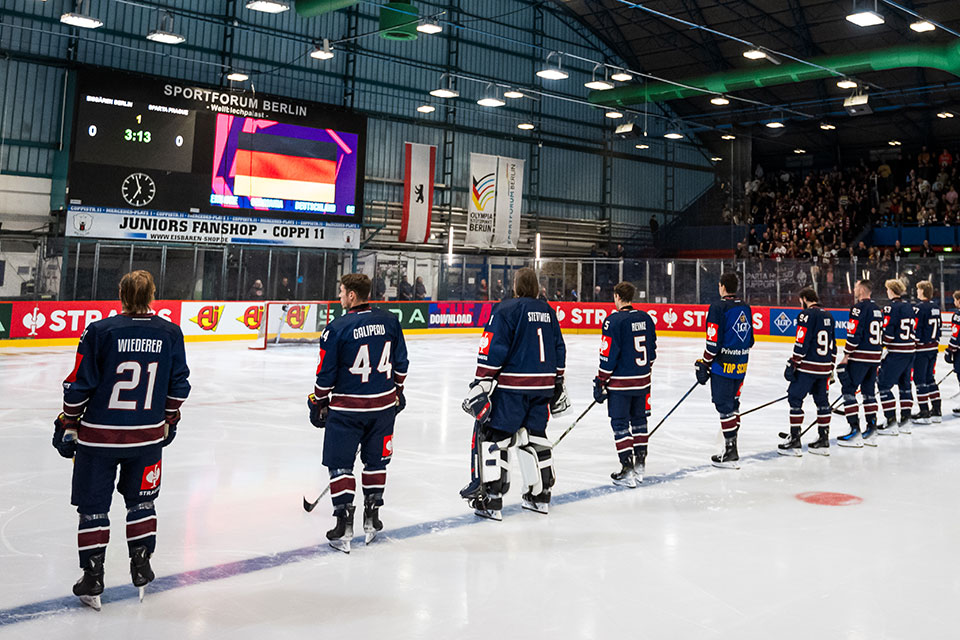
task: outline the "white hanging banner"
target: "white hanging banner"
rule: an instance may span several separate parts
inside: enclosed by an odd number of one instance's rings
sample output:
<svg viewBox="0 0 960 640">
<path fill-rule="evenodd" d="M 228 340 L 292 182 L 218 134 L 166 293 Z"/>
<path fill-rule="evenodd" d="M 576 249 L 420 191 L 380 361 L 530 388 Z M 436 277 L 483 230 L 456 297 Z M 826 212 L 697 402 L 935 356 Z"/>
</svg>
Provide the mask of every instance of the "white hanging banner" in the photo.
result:
<svg viewBox="0 0 960 640">
<path fill-rule="evenodd" d="M 402 220 L 399 241 L 404 242 L 426 243 L 429 238 L 434 190 L 434 182 L 437 146 L 405 142 L 405 153 L 404 194 Z"/>
<path fill-rule="evenodd" d="M 523 160 L 483 154 L 471 153 L 470 162 L 471 184 L 468 211 L 466 245 L 482 248 L 515 248 L 519 238 L 524 164 Z"/>
</svg>

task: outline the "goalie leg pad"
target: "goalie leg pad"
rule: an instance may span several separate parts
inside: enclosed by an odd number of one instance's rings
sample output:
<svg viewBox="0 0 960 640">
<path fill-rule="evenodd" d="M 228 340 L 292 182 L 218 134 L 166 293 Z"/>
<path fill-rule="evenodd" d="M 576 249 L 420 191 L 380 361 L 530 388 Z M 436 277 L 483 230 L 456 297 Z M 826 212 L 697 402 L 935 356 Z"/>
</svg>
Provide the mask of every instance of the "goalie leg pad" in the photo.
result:
<svg viewBox="0 0 960 640">
<path fill-rule="evenodd" d="M 509 484 L 509 449 L 516 442 L 517 436 L 493 429 L 485 429 L 479 444 L 480 469 L 479 471 L 480 479 L 487 493 L 502 495 L 504 491 L 504 480 Z"/>
<path fill-rule="evenodd" d="M 551 489 L 555 483 L 555 474 L 553 465 L 552 448 L 549 440 L 544 432 L 534 432 L 529 434 L 528 443 L 519 449 L 522 469 L 525 483 L 530 487 L 530 493 L 541 502 L 549 502 Z M 528 456 L 525 463 L 523 457 L 524 452 Z"/>
</svg>

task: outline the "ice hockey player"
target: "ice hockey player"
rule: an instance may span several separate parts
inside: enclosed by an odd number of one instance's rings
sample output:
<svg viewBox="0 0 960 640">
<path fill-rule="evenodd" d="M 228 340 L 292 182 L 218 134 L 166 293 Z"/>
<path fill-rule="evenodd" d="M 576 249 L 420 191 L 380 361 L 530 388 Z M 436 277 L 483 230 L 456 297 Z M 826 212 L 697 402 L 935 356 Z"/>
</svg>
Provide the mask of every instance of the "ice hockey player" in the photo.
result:
<svg viewBox="0 0 960 640">
<path fill-rule="evenodd" d="M 502 498 L 509 481 L 509 457 L 502 452 L 514 448 L 520 463 L 525 489 L 521 499 L 523 508 L 540 513 L 547 513 L 555 479 L 551 447 L 546 435 L 550 404 L 562 403 L 566 349 L 555 312 L 548 304 L 537 299 L 540 287 L 535 273 L 531 268 L 519 269 L 514 280 L 515 297 L 503 301 L 497 305 L 482 334 L 475 377 L 462 406 L 480 425 L 477 448 L 479 478 L 481 483 L 478 491 L 462 493 L 478 516 L 501 521 Z"/>
<path fill-rule="evenodd" d="M 635 288 L 630 282 L 621 282 L 614 287 L 613 298 L 617 311 L 605 320 L 601 338 L 599 371 L 594 380 L 594 398 L 599 404 L 608 399 L 608 410 L 621 469 L 611 474 L 613 484 L 633 488 L 643 480 L 647 450 L 647 406 L 651 382 L 651 369 L 656 357 L 656 333 L 653 319 L 645 312 L 632 307 Z"/>
<path fill-rule="evenodd" d="M 74 459 L 71 502 L 79 512 L 78 547 L 82 576 L 72 590 L 84 603 L 100 611 L 100 596 L 104 589 L 104 560 L 110 534 L 109 513 L 115 484 L 126 504 L 126 535 L 132 581 L 143 599 L 144 587 L 155 578 L 149 561 L 156 548 L 157 518 L 155 504 L 161 485 L 161 449 L 173 441 L 180 418 L 179 409 L 191 390 L 181 328 L 150 311 L 156 289 L 150 272 L 139 270 L 124 275 L 118 288 L 123 313 L 91 323 L 81 335 L 73 370 L 63 382 L 63 411 L 55 421 L 53 445 L 63 457 Z"/>
<path fill-rule="evenodd" d="M 849 314 L 846 342 L 842 358 L 837 367 L 837 378 L 841 385 L 844 405 L 844 414 L 851 430 L 846 434 L 838 437 L 837 442 L 839 446 L 848 447 L 876 446 L 876 435 L 878 406 L 876 395 L 877 372 L 882 353 L 883 310 L 871 299 L 873 286 L 870 280 L 863 279 L 856 282 L 854 289 L 856 301 Z M 862 433 L 859 426 L 859 409 L 856 397 L 858 387 L 861 393 L 865 419 L 865 428 Z"/>
<path fill-rule="evenodd" d="M 883 334 L 883 344 L 887 351 L 880 365 L 877 384 L 882 408 L 885 418 L 885 424 L 878 427 L 877 434 L 895 436 L 901 433 L 910 433 L 911 410 L 913 405 L 911 376 L 916 344 L 915 336 L 916 318 L 912 304 L 903 298 L 906 288 L 901 280 L 891 279 L 886 281 L 885 285 L 890 304 L 884 307 Z M 900 397 L 900 420 L 898 425 L 896 411 L 897 403 L 892 391 L 894 385 L 898 385 Z"/>
<path fill-rule="evenodd" d="M 792 355 L 785 368 L 784 377 L 790 383 L 788 387 L 788 401 L 790 408 L 790 431 L 778 447 L 778 452 L 784 455 L 802 456 L 802 448 L 800 437 L 804 415 L 802 407 L 803 401 L 808 394 L 813 397 L 817 410 L 818 439 L 807 447 L 809 452 L 820 455 L 829 455 L 829 432 L 831 409 L 828 397 L 829 380 L 832 376 L 836 353 L 835 328 L 832 316 L 820 306 L 817 292 L 811 288 L 804 288 L 798 295 L 803 310 L 798 317 L 796 338 Z"/>
<path fill-rule="evenodd" d="M 953 294 L 953 299 L 955 310 L 951 319 L 951 336 L 945 354 L 945 361 L 952 366 L 954 372 L 960 380 L 960 290 L 956 290 Z M 951 410 L 954 415 L 960 417 L 960 406 Z"/>
<path fill-rule="evenodd" d="M 736 296 L 740 281 L 734 272 L 721 275 L 718 288 L 721 300 L 710 305 L 706 321 L 706 346 L 702 358 L 695 363 L 697 381 L 704 386 L 710 380 L 712 401 L 720 415 L 721 428 L 724 438 L 724 452 L 711 457 L 713 465 L 722 468 L 739 469 L 739 457 L 737 447 L 737 434 L 740 422 L 739 411 L 739 398 L 748 364 L 749 350 L 754 344 L 751 308 Z"/>
<path fill-rule="evenodd" d="M 362 486 L 364 501 L 363 523 L 366 544 L 371 543 L 383 527 L 379 514 L 386 482 L 386 468 L 392 457 L 395 416 L 406 407 L 403 388 L 408 368 L 407 350 L 399 321 L 393 313 L 371 307 L 368 301 L 372 283 L 365 274 L 345 274 L 340 280 L 340 302 L 346 313 L 329 324 L 322 334 L 314 393 L 307 397 L 311 423 L 326 430 L 323 446 L 323 464 L 330 474 L 330 489 L 336 525 L 325 534 L 331 547 L 349 554 L 353 535 L 356 483 L 354 468 L 358 448 L 363 467 Z"/>
<path fill-rule="evenodd" d="M 913 380 L 916 387 L 919 413 L 912 415 L 913 422 L 919 424 L 942 423 L 941 402 L 938 386 L 935 377 L 935 370 L 942 327 L 942 319 L 939 304 L 932 302 L 934 288 L 930 281 L 921 281 L 916 284 L 918 302 L 913 306 L 916 317 L 916 350 L 913 365 Z"/>
</svg>

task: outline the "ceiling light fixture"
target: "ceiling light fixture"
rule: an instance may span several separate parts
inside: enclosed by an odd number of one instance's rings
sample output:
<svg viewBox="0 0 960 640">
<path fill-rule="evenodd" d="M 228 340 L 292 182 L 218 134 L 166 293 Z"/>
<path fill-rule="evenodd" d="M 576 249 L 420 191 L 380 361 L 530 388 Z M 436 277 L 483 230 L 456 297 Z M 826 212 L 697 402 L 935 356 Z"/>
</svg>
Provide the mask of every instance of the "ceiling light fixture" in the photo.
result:
<svg viewBox="0 0 960 640">
<path fill-rule="evenodd" d="M 722 157 L 716 156 L 712 157 L 711 156 L 711 161 L 716 162 L 722 161 Z"/>
<path fill-rule="evenodd" d="M 539 77 L 548 80 L 561 80 L 566 79 L 570 76 L 567 72 L 562 70 L 562 55 L 558 52 L 552 52 L 546 56 L 545 62 L 546 66 L 535 73 Z M 550 65 L 550 59 L 552 56 L 556 56 L 556 64 Z"/>
<path fill-rule="evenodd" d="M 644 150 L 649 148 L 649 145 L 645 144 L 637 144 L 636 143 L 635 148 L 640 150 Z"/>
<path fill-rule="evenodd" d="M 830 130 L 835 130 L 836 126 L 832 124 L 824 122 L 819 124 L 819 126 L 821 130 L 829 131 Z"/>
<path fill-rule="evenodd" d="M 619 82 L 630 82 L 633 78 L 632 74 L 622 69 L 617 69 L 612 75 L 611 73 L 610 79 Z"/>
<path fill-rule="evenodd" d="M 60 22 L 71 26 L 82 28 L 93 29 L 101 27 L 104 23 L 100 20 L 84 12 L 84 4 L 89 8 L 89 3 L 82 0 L 77 0 L 74 12 L 68 12 L 61 15 Z"/>
<path fill-rule="evenodd" d="M 716 96 L 709 101 L 714 105 L 721 106 L 728 105 L 731 101 L 723 96 Z"/>
<path fill-rule="evenodd" d="M 888 143 L 889 145 L 894 147 L 903 145 L 901 144 L 903 143 L 897 140 L 890 140 Z"/>
<path fill-rule="evenodd" d="M 533 123 L 523 122 L 518 124 L 517 123 L 517 128 L 523 130 L 531 130 L 535 129 L 535 125 Z"/>
<path fill-rule="evenodd" d="M 664 133 L 664 137 L 668 139 L 675 140 L 683 139 L 684 135 L 678 132 L 671 132 Z"/>
<path fill-rule="evenodd" d="M 164 12 L 160 19 L 159 28 L 151 31 L 147 34 L 146 39 L 163 44 L 177 45 L 183 43 L 187 38 L 173 31 L 173 16 L 168 12 Z"/>
<path fill-rule="evenodd" d="M 779 129 L 785 127 L 784 123 L 780 121 L 773 121 L 765 123 L 765 127 L 772 129 Z"/>
<path fill-rule="evenodd" d="M 236 82 L 243 82 L 248 80 L 249 76 L 245 73 L 236 71 L 232 71 L 226 76 L 228 80 Z"/>
<path fill-rule="evenodd" d="M 283 0 L 249 0 L 246 4 L 246 8 L 252 10 L 267 13 L 275 14 L 284 12 L 290 10 L 290 3 Z"/>
<path fill-rule="evenodd" d="M 609 110 L 604 113 L 605 117 L 612 119 L 617 119 L 621 118 L 625 115 L 621 112 L 613 110 Z"/>
<path fill-rule="evenodd" d="M 937 117 L 943 119 L 947 119 L 955 117 L 955 115 L 951 112 L 946 111 L 942 111 L 942 112 L 937 113 Z"/>
<path fill-rule="evenodd" d="M 743 57 L 753 60 L 757 60 L 766 58 L 767 54 L 759 48 L 752 48 L 754 49 L 749 49 L 743 52 Z"/>
<path fill-rule="evenodd" d="M 333 49 L 328 39 L 323 39 L 322 46 L 318 45 L 308 54 L 313 58 L 319 60 L 328 60 L 334 57 Z"/>
<path fill-rule="evenodd" d="M 806 150 L 801 148 L 797 148 L 792 151 L 796 154 L 801 155 L 806 153 Z"/>
<path fill-rule="evenodd" d="M 525 97 L 525 94 L 520 91 L 516 89 L 509 89 L 503 93 L 503 97 L 511 99 L 520 99 Z"/>
<path fill-rule="evenodd" d="M 910 28 L 916 32 L 920 33 L 932 31 L 936 29 L 934 24 L 926 20 L 920 20 L 910 24 Z"/>
<path fill-rule="evenodd" d="M 584 83 L 584 86 L 589 89 L 601 91 L 609 90 L 614 88 L 613 84 L 607 80 L 607 74 L 608 70 L 606 66 L 598 63 L 594 68 L 592 74 L 591 81 Z M 597 71 L 602 65 L 604 74 L 603 79 L 597 79 Z"/>
<path fill-rule="evenodd" d="M 459 92 L 453 88 L 453 82 L 454 78 L 449 74 L 445 73 L 440 76 L 439 86 L 429 92 L 432 96 L 446 99 L 459 97 Z"/>
<path fill-rule="evenodd" d="M 488 84 L 484 93 L 481 98 L 476 101 L 478 105 L 491 108 L 503 107 L 506 103 L 498 97 L 497 89 L 493 83 Z"/>
<path fill-rule="evenodd" d="M 421 113 L 432 113 L 437 109 L 433 105 L 427 104 L 422 104 L 417 107 L 416 110 Z"/>
<path fill-rule="evenodd" d="M 416 30 L 419 32 L 427 34 L 436 34 L 443 31 L 443 27 L 441 26 L 436 18 L 426 18 L 417 25 Z"/>
<path fill-rule="evenodd" d="M 843 89 L 854 89 L 858 87 L 858 83 L 855 81 L 848 78 L 844 78 L 836 82 L 837 87 Z"/>
<path fill-rule="evenodd" d="M 722 140 L 732 140 L 736 139 L 736 136 L 731 134 L 726 134 L 721 136 Z"/>
<path fill-rule="evenodd" d="M 853 5 L 853 12 L 846 16 L 846 20 L 861 27 L 875 26 L 885 23 L 884 17 L 877 11 L 877 0 L 872 1 L 873 10 L 862 8 L 864 5 L 869 6 L 870 2 L 858 2 L 854 0 Z"/>
</svg>

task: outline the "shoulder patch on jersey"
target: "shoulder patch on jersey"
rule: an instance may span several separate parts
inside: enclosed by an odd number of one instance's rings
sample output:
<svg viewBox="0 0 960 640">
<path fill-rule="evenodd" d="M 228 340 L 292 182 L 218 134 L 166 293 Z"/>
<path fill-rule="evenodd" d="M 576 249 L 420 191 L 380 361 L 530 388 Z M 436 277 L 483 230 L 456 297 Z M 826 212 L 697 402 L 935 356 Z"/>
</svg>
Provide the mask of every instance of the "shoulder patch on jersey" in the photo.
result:
<svg viewBox="0 0 960 640">
<path fill-rule="evenodd" d="M 83 354 L 77 352 L 75 362 L 75 367 L 65 380 L 66 383 L 72 383 L 76 381 L 76 377 L 78 373 L 83 357 Z"/>
<path fill-rule="evenodd" d="M 325 351 L 323 348 L 319 348 L 318 361 L 316 372 L 317 375 L 319 375 L 322 368 L 323 362 L 325 355 Z"/>
<path fill-rule="evenodd" d="M 848 322 L 848 335 L 853 335 L 856 333 L 858 325 L 858 319 L 849 319 Z"/>
<path fill-rule="evenodd" d="M 714 323 L 708 323 L 706 329 L 706 333 L 707 339 L 712 341 L 716 340 L 719 328 L 718 324 Z"/>
<path fill-rule="evenodd" d="M 484 331 L 482 334 L 479 349 L 479 354 L 484 355 L 488 355 L 490 347 L 494 334 L 491 332 Z"/>
<path fill-rule="evenodd" d="M 797 330 L 797 335 L 796 339 L 799 344 L 803 344 L 805 339 L 806 331 L 806 327 L 800 326 Z"/>
<path fill-rule="evenodd" d="M 144 469 L 141 484 L 140 491 L 153 491 L 159 486 L 161 475 L 161 461 L 158 461 L 157 463 Z"/>
<path fill-rule="evenodd" d="M 600 355 L 605 357 L 609 355 L 612 341 L 610 337 L 606 336 L 601 336 Z"/>
</svg>

